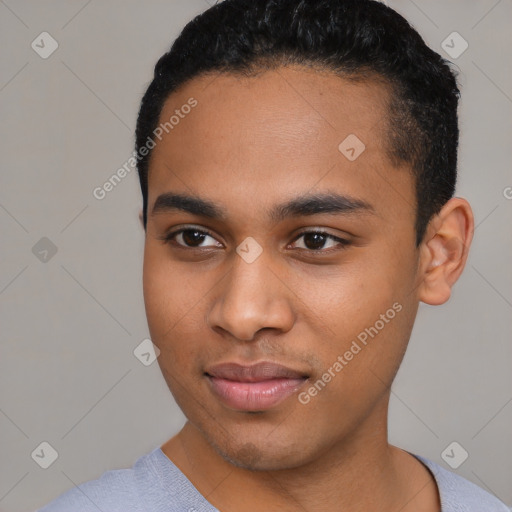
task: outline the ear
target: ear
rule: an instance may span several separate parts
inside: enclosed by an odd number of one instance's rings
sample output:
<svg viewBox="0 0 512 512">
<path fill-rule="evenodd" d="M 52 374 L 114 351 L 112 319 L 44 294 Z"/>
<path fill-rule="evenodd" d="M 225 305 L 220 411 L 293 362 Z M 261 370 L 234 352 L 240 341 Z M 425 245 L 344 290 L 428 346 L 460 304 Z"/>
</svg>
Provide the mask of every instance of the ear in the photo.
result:
<svg viewBox="0 0 512 512">
<path fill-rule="evenodd" d="M 452 198 L 446 203 L 438 214 L 430 221 L 420 248 L 419 274 L 420 282 L 418 290 L 418 299 L 427 304 L 438 305 L 445 303 L 450 297 L 452 287 L 460 276 L 466 263 L 474 230 L 474 217 L 469 203 L 464 198 Z"/>
</svg>

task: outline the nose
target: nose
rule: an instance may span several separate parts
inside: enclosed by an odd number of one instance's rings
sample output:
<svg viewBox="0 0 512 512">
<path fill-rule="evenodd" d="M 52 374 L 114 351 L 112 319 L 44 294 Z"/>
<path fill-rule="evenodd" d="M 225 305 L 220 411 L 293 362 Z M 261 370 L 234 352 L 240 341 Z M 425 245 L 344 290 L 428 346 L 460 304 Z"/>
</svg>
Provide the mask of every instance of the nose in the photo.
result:
<svg viewBox="0 0 512 512">
<path fill-rule="evenodd" d="M 248 263 L 235 253 L 231 270 L 219 284 L 206 321 L 213 330 L 228 332 L 238 340 L 251 341 L 260 329 L 273 329 L 282 332 L 288 332 L 294 324 L 294 316 L 291 300 L 293 293 L 280 278 L 277 269 L 273 270 L 270 262 L 264 251 L 254 262 Z"/>
</svg>

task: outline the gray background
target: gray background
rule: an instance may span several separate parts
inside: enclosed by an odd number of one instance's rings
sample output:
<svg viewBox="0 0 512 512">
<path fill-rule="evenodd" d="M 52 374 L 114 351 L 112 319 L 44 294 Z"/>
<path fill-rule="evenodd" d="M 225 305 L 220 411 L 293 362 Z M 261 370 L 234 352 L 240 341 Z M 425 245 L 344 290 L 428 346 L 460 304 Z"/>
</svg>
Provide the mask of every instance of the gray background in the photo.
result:
<svg viewBox="0 0 512 512">
<path fill-rule="evenodd" d="M 141 202 L 135 170 L 100 202 L 91 193 L 130 158 L 137 109 L 155 63 L 188 20 L 208 7 L 206 0 L 103 1 L 95 0 L 0 0 L 0 104 L 2 125 L 0 135 L 2 165 L 0 194 L 1 263 L 0 278 L 1 321 L 0 394 L 0 511 L 32 511 L 74 485 L 97 477 L 109 469 L 130 467 L 138 457 L 161 444 L 179 430 L 184 421 L 167 388 L 156 363 L 145 367 L 132 352 L 148 334 L 141 290 L 143 235 L 138 219 Z M 456 61 L 462 87 L 459 195 L 466 197 L 473 205 L 477 226 L 469 262 L 448 303 L 441 307 L 421 305 L 408 352 L 393 388 L 390 410 L 390 442 L 410 451 L 423 455 L 448 468 L 440 453 L 455 440 L 469 453 L 469 457 L 456 471 L 512 505 L 512 450 L 511 315 L 512 311 L 511 236 L 512 205 L 511 148 L 512 79 L 510 54 L 512 2 L 508 0 L 458 1 L 388 1 L 418 29 L 429 45 L 447 57 L 440 45 L 452 31 L 458 31 L 470 45 Z M 48 59 L 42 59 L 30 45 L 43 30 L 49 32 L 60 46 Z M 30 456 L 43 440 L 48 442 L 59 452 L 56 462 L 43 470 Z M 31 250 L 45 236 L 59 249 L 44 263 Z"/>
</svg>

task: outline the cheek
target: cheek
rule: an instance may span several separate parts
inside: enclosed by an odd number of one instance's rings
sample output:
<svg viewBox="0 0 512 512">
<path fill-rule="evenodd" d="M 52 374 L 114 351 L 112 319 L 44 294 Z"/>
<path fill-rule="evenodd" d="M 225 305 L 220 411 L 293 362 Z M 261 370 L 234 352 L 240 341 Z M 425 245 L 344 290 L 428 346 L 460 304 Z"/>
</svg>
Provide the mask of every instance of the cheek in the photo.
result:
<svg viewBox="0 0 512 512">
<path fill-rule="evenodd" d="M 164 272 L 162 263 L 159 258 L 155 257 L 146 249 L 144 260 L 143 281 L 143 289 L 146 314 L 149 326 L 152 336 L 160 338 L 165 330 L 170 328 L 172 325 L 168 314 L 174 310 L 169 303 L 173 295 L 171 291 L 174 287 L 172 281 L 172 277 L 169 272 Z"/>
<path fill-rule="evenodd" d="M 372 263 L 354 260 L 351 264 L 343 265 L 332 268 L 328 275 L 319 276 L 312 274 L 308 280 L 301 280 L 295 284 L 293 290 L 300 299 L 297 303 L 307 305 L 304 311 L 309 311 L 314 322 L 325 326 L 327 331 L 331 337 L 339 337 L 346 340 L 377 320 L 380 314 L 385 312 L 397 300 L 394 281 L 389 271 L 385 271 Z"/>
<path fill-rule="evenodd" d="M 150 327 L 159 329 L 164 322 L 168 329 L 191 307 L 189 297 L 193 295 L 191 286 L 187 281 L 184 274 L 171 260 L 164 249 L 155 246 L 156 242 L 149 241 L 146 245 L 144 256 L 143 281 L 144 298 Z"/>
<path fill-rule="evenodd" d="M 146 248 L 144 260 L 143 285 L 145 306 L 148 325 L 152 341 L 162 351 L 159 359 L 160 367 L 173 374 L 181 374 L 192 373 L 198 361 L 198 355 L 201 349 L 201 340 L 205 340 L 204 329 L 204 312 L 206 293 L 210 286 L 202 286 L 199 280 L 195 280 L 179 266 L 170 261 L 163 251 Z"/>
<path fill-rule="evenodd" d="M 364 395 L 370 402 L 384 391 L 392 382 L 403 358 L 411 333 L 418 305 L 405 293 L 390 287 L 378 297 L 375 292 L 369 300 L 355 308 L 352 313 L 338 323 L 338 331 L 340 335 L 337 351 L 330 348 L 328 368 L 341 355 L 343 368 L 339 374 L 342 378 L 337 380 L 336 390 L 347 397 L 347 402 L 357 407 L 353 399 Z"/>
<path fill-rule="evenodd" d="M 386 382 L 393 376 L 402 357 L 410 335 L 415 315 L 415 305 L 409 294 L 411 274 L 404 264 L 400 268 L 390 258 L 379 261 L 369 257 L 353 263 L 349 272 L 340 266 L 321 287 L 314 279 L 310 284 L 308 290 L 303 290 L 304 298 L 309 297 L 310 320 L 318 326 L 315 332 L 326 326 L 328 339 L 317 343 L 316 352 L 322 361 L 325 370 L 331 368 L 340 355 L 346 362 L 341 371 L 336 374 L 341 376 L 333 388 L 345 380 L 346 389 L 358 388 L 361 382 L 372 378 L 378 388 L 383 385 L 369 372 L 372 371 Z"/>
</svg>

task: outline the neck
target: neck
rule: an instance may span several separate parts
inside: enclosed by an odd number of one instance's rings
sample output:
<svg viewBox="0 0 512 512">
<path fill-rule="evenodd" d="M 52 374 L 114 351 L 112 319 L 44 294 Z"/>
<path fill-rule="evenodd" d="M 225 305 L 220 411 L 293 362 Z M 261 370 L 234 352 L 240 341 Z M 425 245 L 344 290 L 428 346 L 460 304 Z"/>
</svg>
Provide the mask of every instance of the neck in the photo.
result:
<svg viewBox="0 0 512 512">
<path fill-rule="evenodd" d="M 249 512 L 264 510 L 292 512 L 308 510 L 323 511 L 341 510 L 349 512 L 360 512 L 372 509 L 384 512 L 398 510 L 402 512 L 439 511 L 439 501 L 436 484 L 430 472 L 417 460 L 405 452 L 388 444 L 387 439 L 387 401 L 376 409 L 349 437 L 326 449 L 313 460 L 298 467 L 273 471 L 253 471 L 235 466 L 219 455 L 196 427 L 189 423 L 174 437 L 161 447 L 164 452 L 211 504 L 222 511 L 241 510 Z"/>
</svg>

